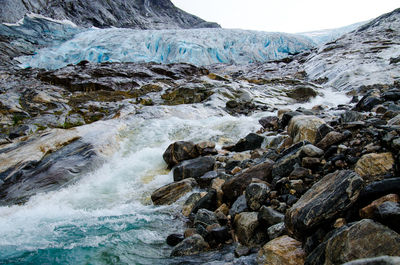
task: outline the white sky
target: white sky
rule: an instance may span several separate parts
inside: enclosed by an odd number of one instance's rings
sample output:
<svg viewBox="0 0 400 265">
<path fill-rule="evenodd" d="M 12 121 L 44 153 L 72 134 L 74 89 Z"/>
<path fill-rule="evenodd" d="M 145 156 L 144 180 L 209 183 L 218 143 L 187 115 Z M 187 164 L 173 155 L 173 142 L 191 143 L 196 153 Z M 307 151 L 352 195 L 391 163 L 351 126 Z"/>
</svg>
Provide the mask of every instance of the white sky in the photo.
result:
<svg viewBox="0 0 400 265">
<path fill-rule="evenodd" d="M 225 28 L 236 28 L 267 31 L 276 31 L 293 33 L 340 27 L 371 19 L 400 7 L 400 0 L 394 0 L 315 0 L 227 0 L 170 0 L 177 6 L 185 11 L 198 16 L 208 21 L 216 22 Z"/>
</svg>

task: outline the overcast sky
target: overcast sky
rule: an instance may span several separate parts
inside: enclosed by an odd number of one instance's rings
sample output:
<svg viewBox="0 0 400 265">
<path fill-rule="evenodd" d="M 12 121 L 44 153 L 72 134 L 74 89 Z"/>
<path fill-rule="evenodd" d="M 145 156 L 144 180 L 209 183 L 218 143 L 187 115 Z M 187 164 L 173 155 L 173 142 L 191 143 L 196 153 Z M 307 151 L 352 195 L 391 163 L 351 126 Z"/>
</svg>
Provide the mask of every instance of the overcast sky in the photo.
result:
<svg viewBox="0 0 400 265">
<path fill-rule="evenodd" d="M 196 15 L 208 21 L 218 22 L 223 28 L 236 28 L 269 31 L 274 31 L 287 32 L 291 33 L 333 28 L 339 27 L 371 19 L 400 7 L 400 0 L 382 0 L 378 1 L 374 0 L 296 0 L 225 0 L 171 0 L 176 6 L 188 12 Z"/>
</svg>

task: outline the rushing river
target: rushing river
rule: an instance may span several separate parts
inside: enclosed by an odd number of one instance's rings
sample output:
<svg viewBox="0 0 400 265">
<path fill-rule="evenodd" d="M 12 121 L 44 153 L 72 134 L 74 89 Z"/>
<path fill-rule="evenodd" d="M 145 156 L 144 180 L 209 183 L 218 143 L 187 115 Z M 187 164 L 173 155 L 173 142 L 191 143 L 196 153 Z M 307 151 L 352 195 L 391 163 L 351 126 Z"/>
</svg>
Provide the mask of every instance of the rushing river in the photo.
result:
<svg viewBox="0 0 400 265">
<path fill-rule="evenodd" d="M 83 177 L 75 184 L 54 192 L 37 195 L 23 206 L 0 207 L 0 264 L 170 264 L 169 256 L 171 249 L 165 242 L 166 237 L 172 232 L 183 232 L 185 222 L 179 214 L 179 204 L 163 207 L 153 207 L 150 198 L 151 192 L 162 185 L 172 182 L 172 176 L 166 169 L 166 165 L 162 159 L 163 152 L 170 143 L 177 140 L 187 140 L 198 141 L 211 140 L 223 145 L 226 141 L 235 141 L 258 128 L 257 117 L 240 117 L 224 116 L 202 112 L 196 113 L 191 107 L 181 106 L 180 114 L 173 113 L 156 118 L 129 118 L 125 120 L 126 128 L 119 132 L 120 143 L 118 151 L 102 166 Z"/>
</svg>

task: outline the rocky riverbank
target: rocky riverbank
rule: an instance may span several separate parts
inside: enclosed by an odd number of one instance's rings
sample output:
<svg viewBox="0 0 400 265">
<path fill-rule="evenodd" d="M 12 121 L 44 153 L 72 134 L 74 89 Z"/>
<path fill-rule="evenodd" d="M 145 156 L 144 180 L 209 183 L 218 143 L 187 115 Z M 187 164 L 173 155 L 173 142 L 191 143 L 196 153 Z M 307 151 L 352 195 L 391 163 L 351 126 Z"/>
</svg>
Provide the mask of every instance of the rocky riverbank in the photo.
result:
<svg viewBox="0 0 400 265">
<path fill-rule="evenodd" d="M 172 204 L 191 191 L 191 194 L 183 204 L 182 215 L 187 216 L 187 227 L 184 233 L 170 235 L 167 239 L 168 244 L 174 246 L 171 256 L 193 255 L 222 248 L 226 245 L 233 245 L 232 251 L 236 257 L 249 256 L 246 262 L 256 262 L 262 264 L 374 264 L 376 259 L 387 264 L 398 264 L 400 258 L 390 258 L 385 256 L 398 256 L 400 249 L 399 221 L 400 217 L 400 181 L 398 177 L 400 141 L 400 86 L 396 83 L 388 87 L 375 86 L 360 98 L 354 97 L 351 103 L 331 109 L 318 105 L 310 109 L 300 108 L 296 110 L 280 109 L 277 114 L 260 119 L 261 129 L 257 132 L 253 132 L 234 145 L 217 150 L 212 142 L 193 143 L 189 142 L 176 142 L 170 145 L 162 157 L 173 172 L 174 182 L 154 191 L 152 198 L 155 205 Z"/>
</svg>

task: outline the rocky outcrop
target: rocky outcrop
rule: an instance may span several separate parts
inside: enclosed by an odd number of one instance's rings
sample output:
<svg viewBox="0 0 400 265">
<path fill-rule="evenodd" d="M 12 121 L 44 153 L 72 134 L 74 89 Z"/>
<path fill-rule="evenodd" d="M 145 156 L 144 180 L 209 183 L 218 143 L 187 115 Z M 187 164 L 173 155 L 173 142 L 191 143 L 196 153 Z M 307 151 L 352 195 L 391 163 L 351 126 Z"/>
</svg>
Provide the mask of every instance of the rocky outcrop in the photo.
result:
<svg viewBox="0 0 400 265">
<path fill-rule="evenodd" d="M 129 2 L 120 0 L 114 1 L 99 0 L 93 1 L 84 1 L 80 0 L 68 1 L 63 1 L 53 0 L 49 1 L 37 0 L 4 0 L 2 3 L 2 9 L 0 13 L 0 22 L 14 23 L 20 20 L 27 13 L 31 12 L 46 16 L 55 19 L 62 20 L 66 19 L 71 21 L 77 25 L 85 27 L 96 27 L 100 28 L 111 27 L 120 27 L 142 29 L 160 29 L 183 28 L 210 28 L 221 27 L 217 24 L 207 22 L 197 17 L 187 13 L 177 8 L 168 0 L 147 0 L 143 1 L 135 0 Z"/>
<path fill-rule="evenodd" d="M 185 256 L 198 254 L 202 252 L 207 251 L 209 248 L 209 244 L 204 240 L 202 236 L 196 234 L 192 236 L 185 239 L 177 245 L 176 245 L 172 251 L 171 256 Z"/>
<path fill-rule="evenodd" d="M 301 238 L 319 225 L 330 220 L 350 207 L 357 199 L 363 186 L 363 181 L 361 177 L 354 172 L 350 171 L 338 171 L 328 175 L 312 186 L 286 214 L 285 222 L 290 233 Z"/>
<path fill-rule="evenodd" d="M 215 162 L 215 158 L 211 157 L 201 157 L 193 159 L 184 161 L 180 163 L 173 168 L 173 171 L 174 181 L 179 181 L 183 179 L 190 178 L 192 178 L 197 179 L 201 177 L 206 173 L 213 170 L 214 168 Z"/>
<path fill-rule="evenodd" d="M 348 227 L 345 227 L 335 231 L 333 235 L 313 252 L 307 258 L 306 264 L 342 264 L 353 260 L 365 258 L 377 257 L 385 255 L 392 256 L 396 256 L 400 251 L 400 235 L 388 228 L 380 224 L 368 219 L 364 219 Z"/>
<path fill-rule="evenodd" d="M 288 236 L 283 236 L 270 241 L 264 245 L 260 251 L 259 251 L 257 260 L 258 264 L 271 265 L 279 265 L 283 264 L 292 265 L 303 265 L 306 257 L 306 253 L 302 248 L 302 243 Z"/>
<path fill-rule="evenodd" d="M 181 181 L 168 184 L 158 189 L 152 193 L 151 198 L 155 206 L 156 205 L 168 205 L 173 203 L 190 191 L 197 185 L 196 181 L 192 178 L 188 178 L 188 179 L 181 180 Z"/>
<path fill-rule="evenodd" d="M 170 145 L 164 153 L 163 156 L 164 161 L 167 163 L 170 168 L 171 168 L 180 162 L 191 159 L 195 158 L 200 155 L 199 154 L 195 144 L 191 142 L 179 141 Z"/>
</svg>

